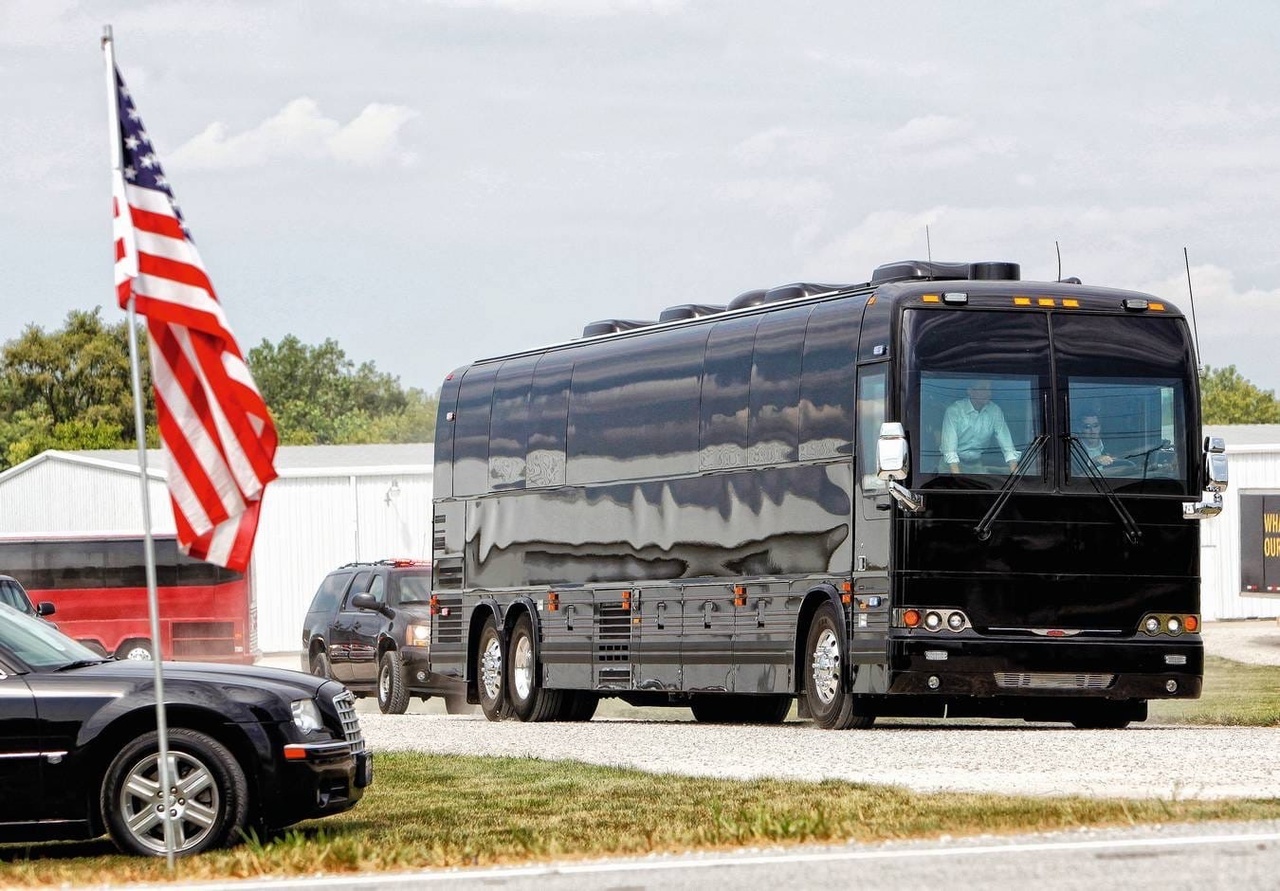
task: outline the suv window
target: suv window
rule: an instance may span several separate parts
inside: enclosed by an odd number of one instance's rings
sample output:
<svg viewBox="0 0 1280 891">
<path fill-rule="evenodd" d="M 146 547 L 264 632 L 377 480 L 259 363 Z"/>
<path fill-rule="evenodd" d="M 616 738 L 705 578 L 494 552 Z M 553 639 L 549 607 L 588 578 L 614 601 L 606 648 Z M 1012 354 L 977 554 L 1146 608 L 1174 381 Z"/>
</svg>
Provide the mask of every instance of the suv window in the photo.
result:
<svg viewBox="0 0 1280 891">
<path fill-rule="evenodd" d="M 373 574 L 370 570 L 363 570 L 357 573 L 348 591 L 347 597 L 345 601 L 346 607 L 350 609 L 350 601 L 355 595 L 368 592 L 370 585 L 370 581 Z"/>
<path fill-rule="evenodd" d="M 309 612 L 316 613 L 330 613 L 335 610 L 343 594 L 352 575 L 351 571 L 341 571 L 332 573 L 325 578 L 313 599 Z"/>
<path fill-rule="evenodd" d="M 385 603 L 386 588 L 385 577 L 381 574 L 376 574 L 369 585 L 368 592 L 378 603 Z"/>
<path fill-rule="evenodd" d="M 415 570 L 411 572 L 393 572 L 390 583 L 391 593 L 389 602 L 392 606 L 414 604 L 424 604 L 429 603 L 431 595 L 431 575 L 429 571 Z"/>
</svg>

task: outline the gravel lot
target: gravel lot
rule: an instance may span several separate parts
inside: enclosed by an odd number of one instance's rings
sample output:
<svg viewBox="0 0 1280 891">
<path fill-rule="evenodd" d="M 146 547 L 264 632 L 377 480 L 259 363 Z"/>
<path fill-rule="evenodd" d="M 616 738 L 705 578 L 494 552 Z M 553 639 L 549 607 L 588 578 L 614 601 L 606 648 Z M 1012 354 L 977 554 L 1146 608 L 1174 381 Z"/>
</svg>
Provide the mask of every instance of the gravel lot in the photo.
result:
<svg viewBox="0 0 1280 891">
<path fill-rule="evenodd" d="M 363 702 L 361 720 L 371 749 L 569 759 L 663 773 L 741 778 L 769 776 L 809 780 L 832 779 L 903 786 L 920 791 L 948 790 L 1007 794 L 1113 796 L 1173 799 L 1249 797 L 1280 797 L 1280 728 L 1194 728 L 1139 724 L 1122 731 L 1079 731 L 1060 725 L 991 722 L 926 725 L 886 718 L 868 731 L 827 732 L 795 721 L 773 727 L 700 725 L 686 720 L 686 710 L 672 710 L 673 720 L 598 718 L 587 724 L 490 723 L 481 716 L 446 716 L 428 705 L 415 704 L 415 714 L 383 716 Z M 1280 664 L 1280 626 L 1273 619 L 1212 624 L 1204 630 L 1209 653 L 1248 662 Z"/>
</svg>

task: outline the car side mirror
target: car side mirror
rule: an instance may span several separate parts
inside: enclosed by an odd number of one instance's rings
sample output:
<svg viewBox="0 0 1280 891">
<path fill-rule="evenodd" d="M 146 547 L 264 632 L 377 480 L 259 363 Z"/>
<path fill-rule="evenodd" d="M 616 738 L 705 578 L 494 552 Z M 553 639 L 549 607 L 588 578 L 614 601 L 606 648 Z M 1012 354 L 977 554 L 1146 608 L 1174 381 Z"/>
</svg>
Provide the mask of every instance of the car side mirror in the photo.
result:
<svg viewBox="0 0 1280 891">
<path fill-rule="evenodd" d="M 37 606 L 37 614 L 42 617 L 53 615 L 56 611 L 54 603 L 47 601 L 40 601 Z"/>
<path fill-rule="evenodd" d="M 902 423 L 897 422 L 886 422 L 881 425 L 876 448 L 876 475 L 880 480 L 904 480 L 908 474 L 909 449 Z"/>
<path fill-rule="evenodd" d="M 394 616 L 394 610 L 374 598 L 372 594 L 366 592 L 355 595 L 351 601 L 351 605 L 358 609 L 369 610 L 378 612 L 389 617 Z"/>
</svg>

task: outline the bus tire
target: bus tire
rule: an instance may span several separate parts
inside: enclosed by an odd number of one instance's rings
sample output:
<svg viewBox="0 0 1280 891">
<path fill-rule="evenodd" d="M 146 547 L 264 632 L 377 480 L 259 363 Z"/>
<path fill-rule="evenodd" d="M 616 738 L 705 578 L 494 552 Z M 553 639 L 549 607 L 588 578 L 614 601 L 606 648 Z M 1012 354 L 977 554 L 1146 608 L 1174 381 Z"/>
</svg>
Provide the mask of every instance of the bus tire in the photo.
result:
<svg viewBox="0 0 1280 891">
<path fill-rule="evenodd" d="M 168 747 L 171 762 L 177 767 L 176 834 L 176 855 L 185 856 L 236 843 L 244 839 L 250 807 L 250 790 L 243 768 L 228 749 L 215 738 L 191 729 L 178 727 L 169 730 Z M 159 751 L 158 734 L 151 730 L 126 743 L 112 761 L 105 774 L 100 799 L 102 820 L 114 843 L 125 852 L 154 856 L 165 856 L 164 820 L 155 813 L 155 796 L 147 791 L 155 789 L 158 781 Z M 190 789 L 190 801 L 183 797 L 183 789 Z"/>
<path fill-rule="evenodd" d="M 151 642 L 143 638 L 127 639 L 116 651 L 115 656 L 116 660 L 143 661 L 151 661 L 154 657 Z"/>
<path fill-rule="evenodd" d="M 502 638 L 495 619 L 491 614 L 482 627 L 475 655 L 475 676 L 479 703 L 486 718 L 491 721 L 499 721 L 506 717 L 503 713 L 506 706 L 505 654 L 502 645 Z"/>
<path fill-rule="evenodd" d="M 843 618 L 832 603 L 828 602 L 819 607 L 810 626 L 804 653 L 804 697 L 813 721 L 824 729 L 850 729 L 871 727 L 875 716 L 858 714 L 856 697 L 844 688 L 845 668 L 847 657 Z"/>
<path fill-rule="evenodd" d="M 601 697 L 595 693 L 587 691 L 562 691 L 561 707 L 554 720 L 566 722 L 586 722 L 592 719 L 598 707 Z"/>
<path fill-rule="evenodd" d="M 410 698 L 405 681 L 402 655 L 396 650 L 387 650 L 380 659 L 377 688 L 377 699 L 380 711 L 385 714 L 403 714 L 406 710 Z"/>
<path fill-rule="evenodd" d="M 536 639 L 531 617 L 525 612 L 517 621 L 510 635 L 507 661 L 508 671 L 507 693 L 512 710 L 516 717 L 525 722 L 541 722 L 550 720 L 557 716 L 561 705 L 562 693 L 558 690 L 549 690 L 542 686 Z"/>
<path fill-rule="evenodd" d="M 722 694 L 696 694 L 691 698 L 690 707 L 694 717 L 699 723 L 719 723 L 769 725 L 781 724 L 790 710 L 792 697 L 784 694 L 772 695 Z"/>
</svg>

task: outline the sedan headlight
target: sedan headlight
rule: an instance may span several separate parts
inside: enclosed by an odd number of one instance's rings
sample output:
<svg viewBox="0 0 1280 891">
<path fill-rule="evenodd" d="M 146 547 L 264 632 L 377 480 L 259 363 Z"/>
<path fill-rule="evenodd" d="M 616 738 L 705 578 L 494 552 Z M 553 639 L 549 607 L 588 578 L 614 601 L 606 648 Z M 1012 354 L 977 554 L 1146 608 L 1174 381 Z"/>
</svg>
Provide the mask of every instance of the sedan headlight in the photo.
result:
<svg viewBox="0 0 1280 891">
<path fill-rule="evenodd" d="M 430 624 L 409 624 L 406 629 L 406 645 L 413 646 L 429 646 L 430 642 Z"/>
<path fill-rule="evenodd" d="M 314 700 L 310 699 L 295 700 L 291 704 L 292 717 L 295 724 L 303 733 L 310 733 L 323 729 L 323 720 L 319 709 Z"/>
</svg>

